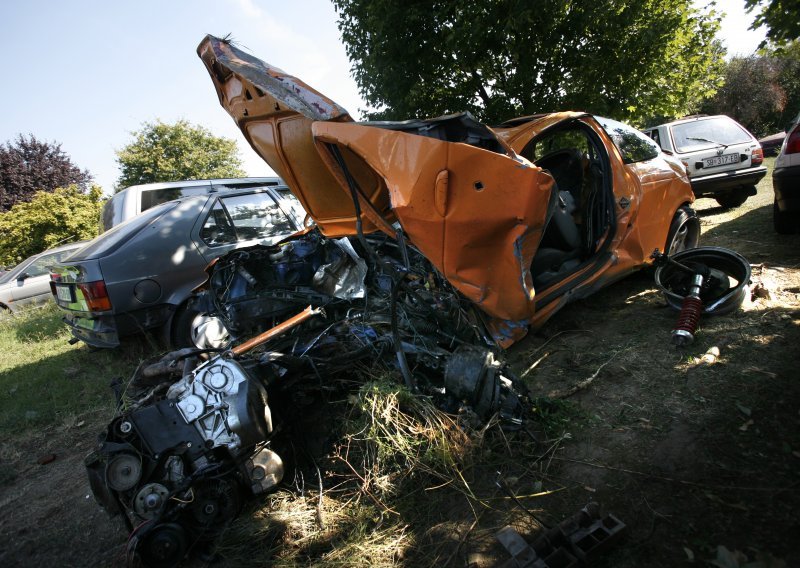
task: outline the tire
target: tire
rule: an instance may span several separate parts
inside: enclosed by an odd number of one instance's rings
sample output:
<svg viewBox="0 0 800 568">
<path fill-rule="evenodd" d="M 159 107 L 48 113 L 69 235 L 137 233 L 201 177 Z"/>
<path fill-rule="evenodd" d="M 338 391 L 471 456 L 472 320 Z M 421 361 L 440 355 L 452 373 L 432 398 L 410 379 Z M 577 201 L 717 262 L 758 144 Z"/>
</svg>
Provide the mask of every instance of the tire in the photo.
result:
<svg viewBox="0 0 800 568">
<path fill-rule="evenodd" d="M 670 225 L 667 238 L 664 249 L 664 254 L 671 255 L 689 249 L 697 247 L 700 235 L 700 223 L 695 211 L 690 207 L 685 205 L 678 208 Z"/>
<path fill-rule="evenodd" d="M 733 208 L 741 205 L 748 199 L 748 190 L 744 188 L 737 188 L 725 193 L 719 194 L 714 196 L 719 205 L 725 208 Z"/>
<path fill-rule="evenodd" d="M 718 247 L 699 247 L 676 254 L 673 259 L 687 266 L 695 266 L 704 265 L 710 269 L 728 276 L 724 289 L 714 288 L 701 290 L 700 296 L 703 301 L 702 310 L 703 314 L 726 315 L 738 309 L 749 292 L 751 269 L 749 262 L 735 251 Z M 664 264 L 657 267 L 655 273 L 655 284 L 662 291 L 669 306 L 679 312 L 682 308 L 683 300 L 689 289 L 692 276 L 670 264 Z"/>
<path fill-rule="evenodd" d="M 220 319 L 198 310 L 194 308 L 191 299 L 179 308 L 173 318 L 171 329 L 171 343 L 174 348 L 190 347 L 203 349 L 224 348 L 230 344 L 230 335 Z"/>
<path fill-rule="evenodd" d="M 776 200 L 773 205 L 773 223 L 775 232 L 779 234 L 794 234 L 800 232 L 800 212 L 792 211 L 780 211 Z"/>
</svg>

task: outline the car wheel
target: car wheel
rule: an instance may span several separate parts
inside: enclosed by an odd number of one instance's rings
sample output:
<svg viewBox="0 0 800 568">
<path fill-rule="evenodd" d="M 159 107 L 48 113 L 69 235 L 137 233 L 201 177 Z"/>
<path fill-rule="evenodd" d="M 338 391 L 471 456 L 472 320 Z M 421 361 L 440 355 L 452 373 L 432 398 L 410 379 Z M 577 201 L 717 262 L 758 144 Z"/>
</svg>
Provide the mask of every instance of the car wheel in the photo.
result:
<svg viewBox="0 0 800 568">
<path fill-rule="evenodd" d="M 179 309 L 173 319 L 171 338 L 173 346 L 177 348 L 192 347 L 203 349 L 219 349 L 227 347 L 230 343 L 230 334 L 221 319 L 195 309 L 190 301 Z"/>
<path fill-rule="evenodd" d="M 706 314 L 725 315 L 738 309 L 749 292 L 751 269 L 749 262 L 735 251 L 718 247 L 699 247 L 673 255 L 673 259 L 679 263 L 692 268 L 699 273 L 701 268 L 712 277 L 707 283 L 709 287 L 703 286 L 700 292 L 702 303 L 702 312 Z M 661 289 L 669 306 L 678 311 L 682 310 L 684 298 L 690 293 L 694 279 L 692 274 L 668 262 L 657 267 L 655 273 L 655 284 Z"/>
<path fill-rule="evenodd" d="M 671 255 L 681 251 L 697 247 L 700 235 L 700 223 L 695 211 L 690 207 L 685 205 L 678 208 L 670 225 L 664 250 L 665 254 Z"/>
<path fill-rule="evenodd" d="M 744 188 L 737 188 L 728 192 L 715 195 L 716 201 L 724 208 L 733 208 L 742 205 L 747 199 L 749 192 Z"/>
<path fill-rule="evenodd" d="M 800 212 L 792 211 L 780 211 L 776 200 L 773 205 L 773 223 L 775 232 L 782 234 L 793 234 L 800 231 Z"/>
</svg>

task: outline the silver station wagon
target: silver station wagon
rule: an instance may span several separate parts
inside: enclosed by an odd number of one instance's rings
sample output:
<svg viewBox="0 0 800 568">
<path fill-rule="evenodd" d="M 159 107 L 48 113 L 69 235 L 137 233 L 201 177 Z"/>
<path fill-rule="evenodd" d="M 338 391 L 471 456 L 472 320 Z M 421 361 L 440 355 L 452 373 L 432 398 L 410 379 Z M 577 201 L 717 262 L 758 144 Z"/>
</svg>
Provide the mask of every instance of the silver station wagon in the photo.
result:
<svg viewBox="0 0 800 568">
<path fill-rule="evenodd" d="M 158 205 L 104 233 L 77 251 L 67 261 L 53 265 L 50 286 L 58 305 L 65 313 L 64 321 L 71 327 L 74 338 L 96 347 L 109 348 L 119 345 L 120 338 L 149 330 L 157 330 L 164 341 L 177 346 L 191 345 L 191 329 L 198 325 L 197 319 L 203 317 L 189 302 L 193 289 L 205 280 L 204 270 L 209 262 L 231 250 L 257 244 L 272 244 L 295 232 L 302 226 L 305 213 L 297 200 L 283 187 L 265 186 L 245 189 L 231 189 L 186 197 Z"/>
<path fill-rule="evenodd" d="M 760 144 L 752 134 L 730 117 L 723 115 L 709 116 L 699 115 L 645 129 L 645 133 L 656 141 L 665 152 L 680 159 L 686 168 L 694 194 L 699 197 L 704 196 L 712 197 L 724 208 L 736 207 L 745 202 L 748 197 L 756 194 L 756 184 L 766 175 L 767 170 L 763 163 L 763 151 Z"/>
<path fill-rule="evenodd" d="M 15 312 L 24 307 L 41 304 L 50 300 L 49 275 L 51 265 L 67 257 L 73 252 L 82 247 L 86 241 L 82 241 L 52 248 L 26 259 L 0 276 L 0 317 Z"/>
</svg>

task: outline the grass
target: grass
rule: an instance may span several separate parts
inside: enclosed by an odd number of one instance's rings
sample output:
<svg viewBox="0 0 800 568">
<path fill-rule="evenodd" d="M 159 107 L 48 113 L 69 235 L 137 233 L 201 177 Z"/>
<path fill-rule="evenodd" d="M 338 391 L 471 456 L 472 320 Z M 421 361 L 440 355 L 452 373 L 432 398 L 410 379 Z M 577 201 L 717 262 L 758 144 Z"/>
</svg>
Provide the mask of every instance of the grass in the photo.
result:
<svg viewBox="0 0 800 568">
<path fill-rule="evenodd" d="M 410 526 L 426 526 L 431 519 L 432 490 L 443 487 L 456 494 L 472 496 L 463 472 L 470 467 L 476 436 L 470 436 L 453 417 L 438 410 L 429 399 L 412 395 L 395 381 L 385 377 L 367 383 L 351 396 L 343 416 L 339 415 L 335 449 L 319 459 L 324 490 L 321 495 L 313 477 L 306 476 L 306 482 L 312 489 L 305 495 L 285 490 L 271 496 L 252 513 L 242 515 L 222 537 L 218 552 L 225 562 L 237 566 L 260 565 L 267 559 L 275 566 L 388 566 L 398 564 L 407 551 L 417 548 L 419 536 Z M 257 556 L 251 554 L 254 548 L 261 551 Z"/>
<path fill-rule="evenodd" d="M 369 370 L 361 370 L 363 385 L 340 402 L 330 403 L 324 417 L 328 444 L 326 451 L 299 465 L 293 482 L 288 478 L 280 491 L 249 501 L 241 515 L 226 526 L 218 542 L 217 553 L 223 565 L 250 566 L 376 566 L 447 565 L 477 543 L 494 543 L 493 534 L 507 523 L 525 524 L 508 496 L 494 484 L 500 471 L 506 484 L 531 509 L 542 495 L 564 488 L 547 476 L 550 460 L 537 453 L 551 454 L 558 448 L 566 425 L 580 414 L 571 402 L 536 399 L 531 410 L 550 450 L 533 442 L 528 432 L 504 433 L 495 420 L 476 428 L 470 416 L 451 416 L 437 409 L 432 400 L 409 393 L 395 376 L 373 376 Z M 0 483 L 9 484 L 26 476 L 32 459 L 79 440 L 91 439 L 106 426 L 115 405 L 109 383 L 115 378 L 127 379 L 142 359 L 155 355 L 144 339 L 113 350 L 92 350 L 81 344 L 69 345 L 70 335 L 54 306 L 26 312 L 0 322 L 0 347 L 5 355 L 0 365 L 0 428 L 7 435 L 0 448 Z M 308 453 L 301 438 L 314 435 L 300 431 L 290 441 L 300 454 Z M 75 471 L 76 479 L 85 482 L 81 472 Z"/>
<path fill-rule="evenodd" d="M 60 318 L 60 313 L 55 306 L 49 305 L 43 308 L 34 308 L 0 320 L 0 351 L 4 355 L 0 360 L 0 431 L 7 435 L 33 433 L 58 425 L 78 422 L 99 411 L 106 411 L 105 416 L 110 416 L 114 401 L 109 384 L 114 377 L 128 377 L 138 363 L 139 349 L 132 348 L 109 351 L 95 351 L 82 344 L 69 345 L 70 333 Z"/>
<path fill-rule="evenodd" d="M 344 409 L 330 420 L 336 424 L 334 449 L 318 460 L 323 486 L 320 494 L 316 473 L 305 472 L 305 490 L 282 490 L 252 504 L 222 535 L 217 550 L 223 565 L 240 566 L 381 566 L 415 566 L 448 565 L 464 551 L 467 540 L 494 546 L 494 533 L 510 522 L 529 523 L 495 482 L 500 474 L 507 486 L 531 509 L 540 495 L 563 489 L 546 475 L 550 460 L 536 453 L 555 451 L 561 441 L 549 439 L 550 451 L 533 442 L 527 432 L 504 432 L 494 420 L 477 429 L 437 409 L 431 400 L 410 394 L 395 377 L 374 377 L 351 395 Z M 550 406 L 542 399 L 536 402 L 550 424 L 548 430 L 562 430 L 566 414 L 575 414 L 570 404 L 559 401 Z"/>
</svg>

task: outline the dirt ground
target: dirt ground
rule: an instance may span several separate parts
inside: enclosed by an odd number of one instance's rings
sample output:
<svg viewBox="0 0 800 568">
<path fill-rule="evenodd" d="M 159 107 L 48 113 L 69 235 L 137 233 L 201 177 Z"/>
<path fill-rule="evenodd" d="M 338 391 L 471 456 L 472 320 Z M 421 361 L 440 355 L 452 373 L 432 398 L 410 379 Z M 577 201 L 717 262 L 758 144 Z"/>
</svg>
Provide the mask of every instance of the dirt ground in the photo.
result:
<svg viewBox="0 0 800 568">
<path fill-rule="evenodd" d="M 506 482 L 524 505 L 545 523 L 557 523 L 592 500 L 627 524 L 627 538 L 595 564 L 602 567 L 681 566 L 757 567 L 800 566 L 800 380 L 800 236 L 776 236 L 771 227 L 772 187 L 767 179 L 759 186 L 759 195 L 733 211 L 724 211 L 708 198 L 696 202 L 703 229 L 702 244 L 733 248 L 752 263 L 754 295 L 734 315 L 704 318 L 694 344 L 678 349 L 669 340 L 676 316 L 655 289 L 651 273 L 640 273 L 560 312 L 537 334 L 531 335 L 509 352 L 509 358 L 537 397 L 563 396 L 571 387 L 582 386 L 556 403 L 542 403 L 539 444 Z M 0 445 L 0 459 L 15 466 L 14 478 L 0 480 L 0 564 L 4 566 L 124 566 L 125 529 L 118 519 L 110 520 L 92 500 L 81 462 L 109 417 L 98 412 L 29 439 Z M 419 547 L 438 540 L 447 526 L 454 545 L 430 565 L 487 566 L 509 558 L 491 539 L 500 522 L 476 517 L 420 528 Z M 515 525 L 526 539 L 534 539 L 540 527 L 520 512 Z M 424 556 L 396 554 L 395 564 L 411 566 L 425 565 Z M 42 465 L 36 461 L 51 454 L 57 459 Z M 703 358 L 714 347 L 720 355 Z M 510 499 L 503 507 L 513 509 Z"/>
<path fill-rule="evenodd" d="M 651 274 L 641 273 L 561 312 L 541 333 L 514 352 L 519 369 L 545 356 L 533 373 L 532 389 L 543 397 L 596 375 L 594 382 L 568 399 L 577 404 L 583 417 L 569 425 L 570 438 L 562 442 L 549 472 L 567 489 L 535 504 L 556 520 L 584 501 L 595 500 L 629 526 L 628 539 L 607 558 L 608 567 L 701 565 L 736 566 L 800 566 L 800 474 L 800 348 L 800 236 L 779 236 L 771 230 L 771 190 L 762 183 L 758 197 L 740 209 L 724 212 L 710 199 L 700 199 L 695 206 L 702 220 L 702 245 L 733 248 L 751 262 L 754 294 L 737 313 L 703 319 L 694 344 L 679 349 L 669 343 L 676 316 L 652 287 Z M 715 347 L 719 356 L 702 358 Z"/>
</svg>

